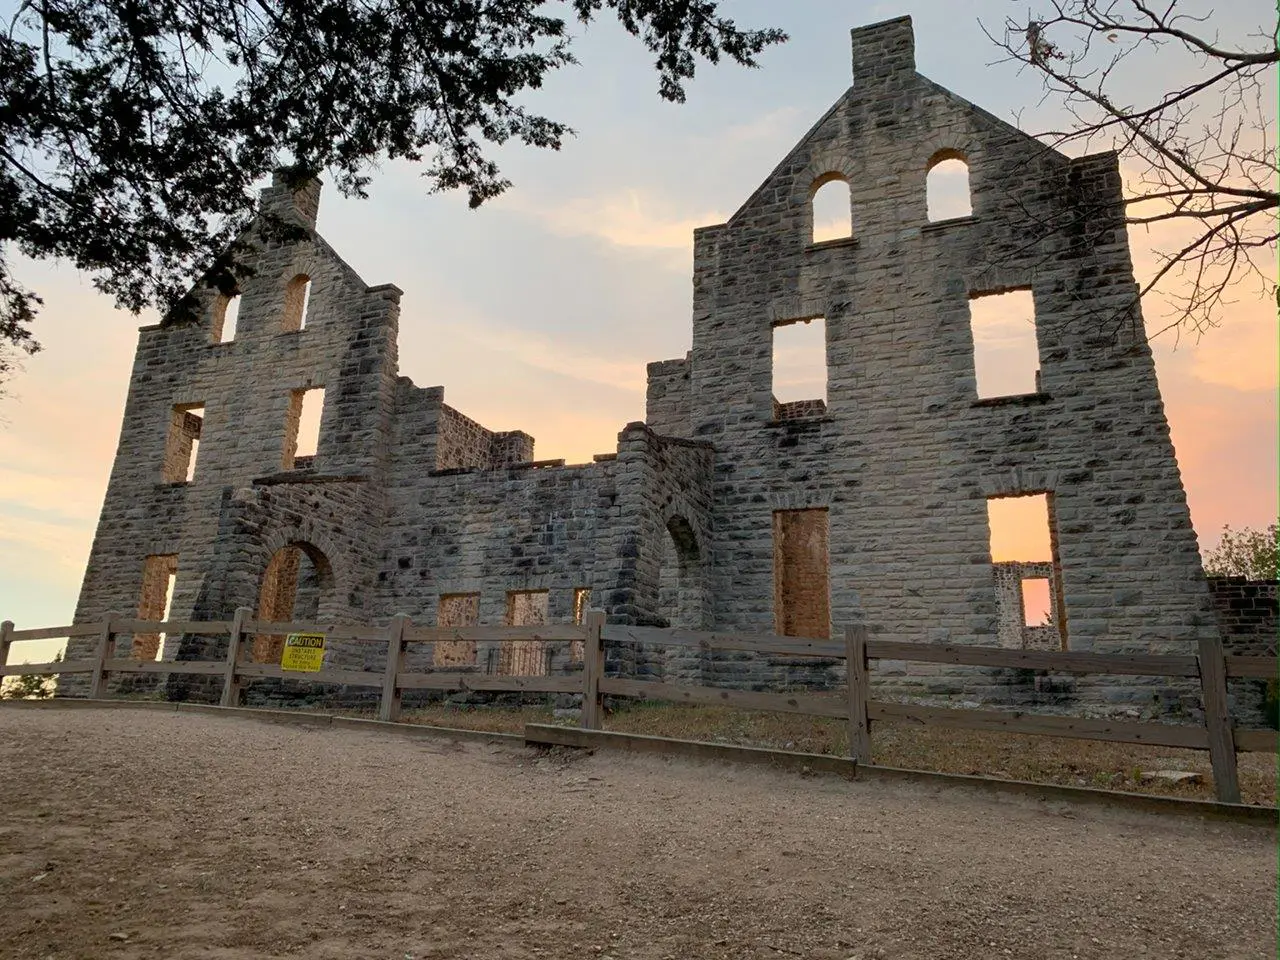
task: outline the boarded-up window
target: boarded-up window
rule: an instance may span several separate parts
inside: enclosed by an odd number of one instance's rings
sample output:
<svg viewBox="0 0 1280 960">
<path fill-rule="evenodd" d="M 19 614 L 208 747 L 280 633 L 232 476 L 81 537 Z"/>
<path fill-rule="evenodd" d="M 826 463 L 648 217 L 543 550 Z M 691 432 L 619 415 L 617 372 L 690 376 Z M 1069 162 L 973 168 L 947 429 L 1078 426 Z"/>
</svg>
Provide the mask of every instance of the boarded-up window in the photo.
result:
<svg viewBox="0 0 1280 960">
<path fill-rule="evenodd" d="M 824 508 L 775 511 L 773 517 L 775 599 L 775 630 L 781 635 L 827 639 L 830 635 L 830 608 L 828 511 Z"/>
<path fill-rule="evenodd" d="M 499 673 L 504 675 L 523 676 L 539 676 L 548 674 L 548 648 L 546 642 L 541 640 L 504 641 L 499 658 Z M 549 619 L 548 590 L 533 591 L 512 591 L 507 593 L 507 621 L 510 626 L 527 627 L 546 625 Z"/>
<path fill-rule="evenodd" d="M 178 558 L 176 554 L 150 555 L 145 558 L 140 599 L 137 611 L 138 619 L 148 621 L 162 621 L 167 620 L 176 578 Z M 130 655 L 137 660 L 158 660 L 163 654 L 163 633 L 134 634 Z"/>
<path fill-rule="evenodd" d="M 461 628 L 478 624 L 480 595 L 475 593 L 444 595 L 440 596 L 437 614 L 437 626 L 441 628 Z M 437 641 L 434 646 L 433 663 L 436 668 L 474 665 L 477 661 L 476 642 L 472 640 L 457 639 L 448 641 Z"/>
<path fill-rule="evenodd" d="M 162 480 L 172 484 L 193 480 L 199 444 L 203 427 L 204 403 L 177 404 L 171 409 L 162 468 Z"/>
</svg>

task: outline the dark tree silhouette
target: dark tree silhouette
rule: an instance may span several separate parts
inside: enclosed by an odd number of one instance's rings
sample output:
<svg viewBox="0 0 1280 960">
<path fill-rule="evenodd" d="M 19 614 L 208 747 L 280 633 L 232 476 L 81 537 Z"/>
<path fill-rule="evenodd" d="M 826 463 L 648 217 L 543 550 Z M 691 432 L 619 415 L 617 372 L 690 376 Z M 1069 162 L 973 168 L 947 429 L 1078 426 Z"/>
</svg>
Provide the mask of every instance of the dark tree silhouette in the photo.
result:
<svg viewBox="0 0 1280 960">
<path fill-rule="evenodd" d="M 1275 130 L 1277 24 L 1231 40 L 1218 37 L 1213 15 L 1193 16 L 1176 0 L 1153 4 L 1140 0 L 1036 0 L 1041 9 L 1024 20 L 1006 19 L 1002 31 L 986 31 L 995 43 L 1042 78 L 1048 97 L 1061 97 L 1074 121 L 1069 127 L 1042 135 L 1055 146 L 1075 143 L 1088 150 L 1116 148 L 1121 154 L 1127 189 L 1126 219 L 1130 225 L 1170 225 L 1170 246 L 1158 252 L 1159 265 L 1140 293 L 1160 288 L 1175 309 L 1169 323 L 1198 332 L 1218 324 L 1235 291 L 1254 290 L 1276 297 L 1277 177 Z M 1125 83 L 1132 90 L 1136 72 L 1160 70 L 1162 92 L 1146 102 L 1134 102 L 1118 89 Z"/>
<path fill-rule="evenodd" d="M 743 30 L 719 13 L 719 0 L 23 0 L 0 30 L 0 346 L 0 380 L 17 350 L 35 350 L 31 326 L 40 298 L 15 280 L 6 254 L 64 258 L 94 275 L 96 286 L 132 312 L 151 306 L 173 314 L 192 275 L 229 294 L 242 274 L 235 240 L 257 213 L 252 184 L 281 165 L 296 183 L 323 172 L 346 194 L 363 195 L 373 166 L 390 158 L 421 162 L 429 190 L 465 190 L 474 207 L 510 186 L 489 155 L 492 146 L 510 141 L 557 150 L 570 128 L 525 106 L 549 72 L 573 63 L 566 18 L 586 23 L 612 15 L 654 55 L 661 98 L 680 102 L 699 59 L 714 64 L 724 57 L 752 67 L 763 48 L 787 39 L 779 30 Z"/>
</svg>

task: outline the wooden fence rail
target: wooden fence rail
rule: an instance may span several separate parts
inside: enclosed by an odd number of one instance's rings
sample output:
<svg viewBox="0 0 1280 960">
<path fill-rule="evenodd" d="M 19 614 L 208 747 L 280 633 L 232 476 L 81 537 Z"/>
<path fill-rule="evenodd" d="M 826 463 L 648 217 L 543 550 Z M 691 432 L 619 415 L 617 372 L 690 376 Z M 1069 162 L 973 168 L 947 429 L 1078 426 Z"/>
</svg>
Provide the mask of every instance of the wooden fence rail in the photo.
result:
<svg viewBox="0 0 1280 960">
<path fill-rule="evenodd" d="M 1217 798 L 1239 803 L 1236 751 L 1278 752 L 1280 737 L 1275 730 L 1236 728 L 1227 713 L 1227 678 L 1272 678 L 1277 676 L 1277 658 L 1225 656 L 1219 639 L 1201 641 L 1196 656 L 1111 655 L 869 640 L 864 626 L 849 626 L 842 641 L 608 625 L 601 610 L 587 611 L 582 625 L 418 627 L 402 614 L 385 627 L 255 620 L 250 609 L 240 608 L 232 621 L 147 621 L 109 616 L 100 622 L 17 631 L 9 620 L 0 625 L 0 677 L 39 674 L 90 674 L 90 697 L 105 697 L 109 674 L 184 674 L 222 678 L 222 706 L 238 705 L 246 681 L 269 678 L 380 688 L 378 717 L 392 721 L 399 719 L 403 691 L 416 689 L 496 691 L 583 694 L 581 726 L 593 730 L 603 725 L 605 695 L 704 704 L 846 719 L 852 758 L 865 763 L 871 761 L 873 724 L 888 721 L 987 731 L 1111 741 L 1204 750 L 1210 753 Z M 1093 675 L 1144 676 L 1196 679 L 1206 714 L 1203 726 L 1049 715 L 1018 711 L 960 709 L 872 699 L 871 662 L 885 660 Z M 816 657 L 847 661 L 847 696 L 747 691 L 604 676 L 605 645 L 648 644 L 793 657 Z M 520 676 L 447 671 L 411 672 L 405 668 L 409 645 L 460 640 L 490 642 L 582 641 L 584 661 L 580 675 Z M 330 668 L 301 673 L 273 664 L 248 662 L 253 634 L 324 633 L 328 639 L 386 643 L 386 666 L 382 672 Z M 145 661 L 115 657 L 115 636 L 130 633 L 228 635 L 227 654 L 223 661 Z M 6 666 L 11 643 L 28 640 L 97 636 L 93 657 L 71 661 Z"/>
</svg>

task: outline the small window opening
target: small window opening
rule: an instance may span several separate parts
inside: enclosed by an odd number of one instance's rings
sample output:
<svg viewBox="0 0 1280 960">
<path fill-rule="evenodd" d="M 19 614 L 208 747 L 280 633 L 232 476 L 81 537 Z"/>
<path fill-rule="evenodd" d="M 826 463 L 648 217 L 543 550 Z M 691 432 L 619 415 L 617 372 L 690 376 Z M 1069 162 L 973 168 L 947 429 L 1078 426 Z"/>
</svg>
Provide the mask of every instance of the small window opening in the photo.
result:
<svg viewBox="0 0 1280 960">
<path fill-rule="evenodd" d="M 1046 578 L 1028 578 L 1021 581 L 1022 604 L 1024 616 L 1023 620 L 1024 626 L 1031 627 L 1046 626 L 1052 624 L 1050 580 Z"/>
<path fill-rule="evenodd" d="M 951 151 L 945 151 L 936 155 L 929 168 L 926 179 L 927 218 L 931 222 L 970 217 L 972 213 L 968 166 L 961 156 Z"/>
<path fill-rule="evenodd" d="M 179 404 L 172 407 L 162 467 L 162 478 L 164 482 L 173 483 L 189 482 L 194 478 L 199 444 L 203 426 L 204 404 Z"/>
<path fill-rule="evenodd" d="M 543 676 L 549 673 L 549 649 L 546 642 L 541 640 L 503 641 L 499 656 L 498 672 L 503 675 L 524 676 Z M 532 591 L 512 591 L 507 593 L 507 620 L 510 627 L 547 625 L 549 616 L 549 593 L 545 590 Z"/>
<path fill-rule="evenodd" d="M 590 604 L 591 588 L 587 587 L 574 588 L 573 601 L 573 624 L 580 626 L 584 624 L 586 612 Z M 570 642 L 569 653 L 571 663 L 578 663 L 584 660 L 584 640 L 574 640 Z"/>
<path fill-rule="evenodd" d="M 821 316 L 797 321 L 788 321 L 773 327 L 772 372 L 773 419 L 778 420 L 799 418 L 824 414 L 826 409 L 827 379 L 825 320 Z"/>
<path fill-rule="evenodd" d="M 298 274 L 286 286 L 282 328 L 286 332 L 295 332 L 305 328 L 308 314 L 312 289 L 312 282 L 310 277 L 304 274 Z"/>
<path fill-rule="evenodd" d="M 235 294 L 229 297 L 219 297 L 215 307 L 215 318 L 213 334 L 214 343 L 224 343 L 231 342 L 235 339 L 241 302 L 241 294 Z"/>
<path fill-rule="evenodd" d="M 459 628 L 477 625 L 479 621 L 479 605 L 480 595 L 476 593 L 442 595 L 439 599 L 437 614 L 437 626 L 441 628 Z M 476 664 L 476 642 L 472 640 L 457 639 L 448 641 L 438 641 L 434 644 L 433 664 L 436 669 L 459 666 L 470 666 Z"/>
<path fill-rule="evenodd" d="M 1039 393 L 1039 358 L 1034 301 L 1030 290 L 1024 289 L 995 294 L 972 294 L 969 301 L 977 395 L 981 399 Z"/>
<path fill-rule="evenodd" d="M 176 578 L 178 557 L 175 553 L 164 555 L 148 555 L 144 561 L 141 592 L 137 615 L 140 620 L 156 622 L 169 619 Z M 158 660 L 162 659 L 165 633 L 134 634 L 131 650 L 132 658 L 138 660 Z"/>
<path fill-rule="evenodd" d="M 816 638 L 830 638 L 829 527 L 827 508 L 774 511 L 773 517 L 775 631 L 780 635 Z"/>
<path fill-rule="evenodd" d="M 811 203 L 812 217 L 812 242 L 816 243 L 852 237 L 851 191 L 848 182 L 834 174 L 816 181 Z"/>
<path fill-rule="evenodd" d="M 282 462 L 283 470 L 310 468 L 317 452 L 322 419 L 325 392 L 323 387 L 309 387 L 291 391 L 289 406 L 286 414 L 285 441 Z"/>
</svg>

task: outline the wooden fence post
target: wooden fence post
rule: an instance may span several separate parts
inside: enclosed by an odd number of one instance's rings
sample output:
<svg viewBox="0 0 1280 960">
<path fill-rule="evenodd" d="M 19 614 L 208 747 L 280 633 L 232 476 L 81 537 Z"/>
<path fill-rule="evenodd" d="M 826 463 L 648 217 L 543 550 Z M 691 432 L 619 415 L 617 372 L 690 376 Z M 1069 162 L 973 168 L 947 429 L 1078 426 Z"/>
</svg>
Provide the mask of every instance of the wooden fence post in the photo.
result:
<svg viewBox="0 0 1280 960">
<path fill-rule="evenodd" d="M 849 744 L 850 754 L 856 762 L 867 764 L 871 763 L 871 747 L 870 724 L 868 716 L 869 684 L 869 671 L 867 655 L 867 628 L 862 625 L 847 626 L 845 631 L 846 643 L 848 703 L 849 711 Z"/>
<path fill-rule="evenodd" d="M 105 661 L 113 657 L 115 645 L 114 635 L 111 624 L 113 614 L 109 613 L 104 617 L 98 639 L 90 685 L 89 698 L 94 699 L 103 699 L 106 692 L 106 683 L 107 675 L 105 667 Z"/>
<path fill-rule="evenodd" d="M 1222 802 L 1239 803 L 1241 799 L 1238 781 L 1235 746 L 1226 689 L 1226 667 L 1221 637 L 1200 639 L 1198 661 L 1203 703 L 1216 796 Z"/>
<path fill-rule="evenodd" d="M 402 694 L 397 684 L 398 674 L 404 670 L 405 636 L 411 618 L 404 614 L 397 614 L 392 618 L 389 628 L 387 658 L 379 706 L 379 721 L 397 722 L 400 718 Z"/>
<path fill-rule="evenodd" d="M 225 663 L 224 681 L 220 704 L 224 707 L 239 707 L 242 686 L 236 672 L 241 661 L 244 635 L 244 625 L 252 616 L 252 609 L 245 607 L 238 607 L 235 611 L 229 632 L 229 637 Z"/>
<path fill-rule="evenodd" d="M 14 623 L 9 620 L 5 620 L 0 625 L 0 668 L 3 668 L 7 663 L 8 657 L 12 642 L 11 635 L 14 630 Z M 2 684 L 4 678 L 0 676 L 0 684 Z"/>
<path fill-rule="evenodd" d="M 602 725 L 603 709 L 603 701 L 600 692 L 600 681 L 603 675 L 604 657 L 602 630 L 605 620 L 605 613 L 601 610 L 586 610 L 583 620 L 583 625 L 586 634 L 584 640 L 583 696 L 580 725 L 584 729 L 600 729 Z"/>
</svg>

